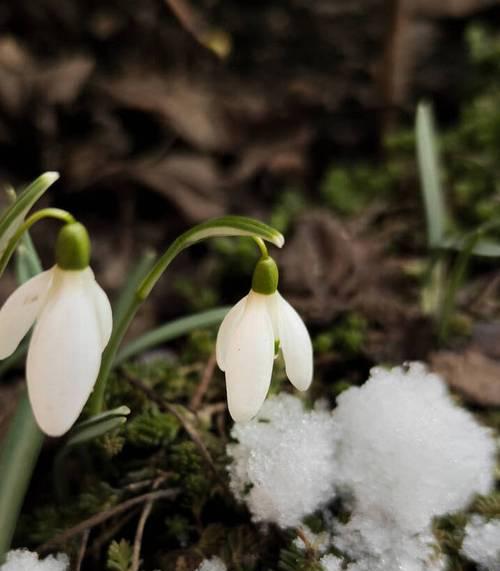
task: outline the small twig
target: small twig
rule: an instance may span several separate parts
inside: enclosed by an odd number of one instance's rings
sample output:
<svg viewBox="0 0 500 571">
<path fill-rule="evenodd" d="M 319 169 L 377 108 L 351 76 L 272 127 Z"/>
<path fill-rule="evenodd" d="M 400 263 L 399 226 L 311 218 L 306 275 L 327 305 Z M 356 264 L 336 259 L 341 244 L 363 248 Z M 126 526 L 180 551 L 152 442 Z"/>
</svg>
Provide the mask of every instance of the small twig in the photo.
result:
<svg viewBox="0 0 500 571">
<path fill-rule="evenodd" d="M 205 47 L 203 40 L 203 37 L 207 30 L 207 26 L 200 16 L 186 0 L 165 0 L 165 2 L 185 30 L 201 45 Z"/>
<path fill-rule="evenodd" d="M 216 358 L 215 353 L 212 353 L 207 362 L 202 374 L 200 382 L 190 401 L 190 409 L 197 411 L 200 407 L 202 403 L 204 397 L 208 389 L 214 374 L 216 363 Z"/>
<path fill-rule="evenodd" d="M 142 539 L 146 522 L 151 512 L 153 505 L 153 501 L 149 500 L 144 506 L 142 510 L 140 518 L 138 523 L 134 540 L 133 549 L 132 560 L 129 571 L 139 571 L 140 559 L 141 548 L 142 544 Z"/>
<path fill-rule="evenodd" d="M 77 561 L 75 567 L 75 571 L 80 571 L 83 560 L 84 559 L 90 533 L 90 529 L 88 529 L 83 532 L 79 551 Z"/>
<path fill-rule="evenodd" d="M 80 535 L 87 530 L 101 524 L 107 520 L 130 509 L 135 506 L 150 501 L 155 501 L 159 499 L 166 499 L 175 497 L 179 491 L 175 489 L 163 490 L 150 492 L 130 499 L 107 510 L 94 515 L 74 526 L 55 536 L 51 539 L 37 548 L 38 553 L 42 553 L 46 552 L 54 546 L 64 543 L 76 536 Z"/>
<path fill-rule="evenodd" d="M 139 521 L 136 530 L 133 547 L 132 560 L 129 571 L 139 571 L 142 541 L 145 525 L 150 514 L 155 500 L 149 500 L 143 507 Z M 154 480 L 152 485 L 153 491 L 157 489 L 165 479 L 165 475 L 163 474 Z"/>
</svg>

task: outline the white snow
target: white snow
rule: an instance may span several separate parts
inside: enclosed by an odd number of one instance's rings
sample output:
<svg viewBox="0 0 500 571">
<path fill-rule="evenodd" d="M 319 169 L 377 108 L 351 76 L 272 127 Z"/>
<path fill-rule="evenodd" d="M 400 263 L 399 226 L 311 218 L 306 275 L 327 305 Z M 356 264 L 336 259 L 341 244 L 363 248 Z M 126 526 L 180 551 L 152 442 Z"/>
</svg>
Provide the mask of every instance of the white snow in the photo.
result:
<svg viewBox="0 0 500 571">
<path fill-rule="evenodd" d="M 465 508 L 476 493 L 487 494 L 494 482 L 495 444 L 490 431 L 479 425 L 471 414 L 454 404 L 441 378 L 427 371 L 422 364 L 412 363 L 406 368 L 400 367 L 389 370 L 378 368 L 372 370 L 370 379 L 360 388 L 354 387 L 341 394 L 334 414 L 335 430 L 339 441 L 337 457 L 340 483 L 348 487 L 355 496 L 355 515 L 375 521 L 385 521 L 387 526 L 399 527 L 409 535 L 427 529 L 433 517 Z"/>
<path fill-rule="evenodd" d="M 342 559 L 330 554 L 324 556 L 320 559 L 320 563 L 325 571 L 342 571 Z"/>
<path fill-rule="evenodd" d="M 347 567 L 349 571 L 440 571 L 445 568 L 446 560 L 440 556 L 435 548 L 435 540 L 429 527 L 417 534 L 410 534 L 385 520 L 378 520 L 362 515 L 354 515 L 346 525 L 337 525 L 332 544 L 355 561 Z"/>
<path fill-rule="evenodd" d="M 226 571 L 227 569 L 225 563 L 218 557 L 215 556 L 210 559 L 203 560 L 199 567 L 198 566 L 197 571 Z"/>
<path fill-rule="evenodd" d="M 462 553 L 468 559 L 478 564 L 480 568 L 486 571 L 500 571 L 500 519 L 488 521 L 476 515 L 467 525 L 465 529 L 465 535 L 462 547 Z"/>
<path fill-rule="evenodd" d="M 4 564 L 0 566 L 0 571 L 67 571 L 69 568 L 69 558 L 64 554 L 58 554 L 55 556 L 49 556 L 44 559 L 39 559 L 38 554 L 24 549 L 20 550 L 13 550 L 8 553 Z"/>
<path fill-rule="evenodd" d="M 323 410 L 306 411 L 298 398 L 285 394 L 266 400 L 257 417 L 246 423 L 235 424 L 231 434 L 239 443 L 228 446 L 228 453 L 233 460 L 230 466 L 230 487 L 237 498 L 246 502 L 255 522 L 273 522 L 284 528 L 299 525 L 302 519 L 333 498 L 337 468 L 335 460 L 335 440 L 331 413 Z"/>
<path fill-rule="evenodd" d="M 327 505 L 338 493 L 343 496 L 344 507 L 353 510 L 348 524 L 328 523 L 326 533 L 316 536 L 303 526 L 304 535 L 323 554 L 333 545 L 350 559 L 347 571 L 442 571 L 448 562 L 440 553 L 431 531 L 432 521 L 434 517 L 466 508 L 476 494 L 487 494 L 493 486 L 495 465 L 495 442 L 491 431 L 479 424 L 469 412 L 455 404 L 442 380 L 419 363 L 412 363 L 407 366 L 390 369 L 375 368 L 364 386 L 352 388 L 339 395 L 337 408 L 330 414 L 325 408 L 306 411 L 298 398 L 283 394 L 267 401 L 256 419 L 233 427 L 232 435 L 238 442 L 227 447 L 233 461 L 229 468 L 231 489 L 238 499 L 245 501 L 256 522 L 275 522 L 283 528 L 300 525 L 305 516 Z M 494 539 L 498 543 L 499 527 L 491 523 L 470 529 L 463 548 L 468 557 L 473 558 L 488 571 L 500 571 L 496 553 L 492 551 Z M 337 571 L 340 559 L 324 554 L 321 560 L 325 571 Z M 303 548 L 303 540 L 296 539 L 295 545 Z"/>
</svg>

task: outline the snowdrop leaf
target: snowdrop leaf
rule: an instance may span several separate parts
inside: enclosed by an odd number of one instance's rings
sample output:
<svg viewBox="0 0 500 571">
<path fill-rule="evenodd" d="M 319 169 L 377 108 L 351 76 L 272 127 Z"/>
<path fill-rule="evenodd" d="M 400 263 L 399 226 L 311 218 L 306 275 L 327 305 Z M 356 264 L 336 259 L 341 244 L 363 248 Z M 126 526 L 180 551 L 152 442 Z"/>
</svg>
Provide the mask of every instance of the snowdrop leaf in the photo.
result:
<svg viewBox="0 0 500 571">
<path fill-rule="evenodd" d="M 422 189 L 427 223 L 428 242 L 430 247 L 439 247 L 443 241 L 448 217 L 446 211 L 440 177 L 438 152 L 436 146 L 436 137 L 431 107 L 427 104 L 420 103 L 417 108 L 416 127 L 417 158 Z"/>
<path fill-rule="evenodd" d="M 59 177 L 59 174 L 55 172 L 46 172 L 30 184 L 3 213 L 0 218 L 0 257 L 4 254 L 10 239 L 12 238 L 21 225 L 27 213 L 39 199 Z M 0 266 L 0 275 L 2 274 L 8 261 L 9 255 L 6 260 L 2 258 L 2 262 Z"/>
<path fill-rule="evenodd" d="M 115 417 L 108 418 L 96 423 L 91 424 L 85 428 L 80 430 L 73 436 L 68 439 L 66 446 L 70 447 L 83 444 L 89 442 L 98 438 L 126 423 L 127 419 L 126 416 L 113 416 Z"/>
<path fill-rule="evenodd" d="M 93 416 L 75 425 L 71 431 L 70 437 L 74 437 L 78 433 L 81 431 L 86 430 L 92 426 L 95 426 L 114 418 L 125 417 L 129 415 L 131 411 L 128 406 L 123 405 L 121 406 L 104 412 Z"/>
</svg>

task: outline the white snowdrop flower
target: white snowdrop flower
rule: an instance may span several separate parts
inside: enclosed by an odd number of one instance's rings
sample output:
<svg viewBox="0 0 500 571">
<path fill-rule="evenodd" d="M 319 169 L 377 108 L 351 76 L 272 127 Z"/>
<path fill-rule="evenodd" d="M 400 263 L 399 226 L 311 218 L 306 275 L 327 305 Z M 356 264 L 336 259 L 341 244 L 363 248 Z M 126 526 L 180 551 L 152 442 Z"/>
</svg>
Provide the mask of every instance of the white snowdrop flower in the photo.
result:
<svg viewBox="0 0 500 571">
<path fill-rule="evenodd" d="M 63 554 L 58 554 L 55 556 L 50 555 L 44 559 L 40 559 L 37 553 L 31 552 L 25 549 L 11 550 L 7 555 L 5 563 L 0 566 L 0 571 L 68 571 L 69 567 L 69 559 L 67 555 Z"/>
<path fill-rule="evenodd" d="M 218 366 L 226 375 L 226 385 L 229 411 L 235 422 L 246 422 L 256 415 L 264 401 L 270 385 L 275 351 L 275 342 L 278 342 L 284 358 L 287 376 L 293 385 L 301 391 L 307 390 L 312 380 L 313 368 L 312 346 L 309 334 L 301 318 L 288 302 L 277 292 L 278 278 L 278 269 L 273 259 L 268 256 L 259 261 L 254 272 L 251 291 L 230 310 L 222 323 L 218 333 L 216 345 L 216 354 Z"/>
<path fill-rule="evenodd" d="M 111 333 L 112 321 L 111 307 L 107 296 L 96 282 L 92 271 L 88 265 L 90 253 L 90 242 L 85 228 L 79 223 L 65 224 L 59 233 L 56 249 L 56 265 L 29 280 L 18 288 L 7 300 L 0 310 L 0 358 L 4 359 L 13 353 L 30 328 L 35 324 L 28 351 L 26 373 L 29 397 L 35 418 L 41 429 L 50 436 L 60 436 L 70 429 L 80 414 L 92 390 L 99 371 L 102 352 L 107 344 Z"/>
<path fill-rule="evenodd" d="M 500 569 L 500 519 L 489 520 L 475 515 L 467 525 L 465 529 L 465 535 L 462 547 L 462 553 L 470 560 L 478 564 L 479 568 L 486 571 L 496 571 Z"/>
</svg>

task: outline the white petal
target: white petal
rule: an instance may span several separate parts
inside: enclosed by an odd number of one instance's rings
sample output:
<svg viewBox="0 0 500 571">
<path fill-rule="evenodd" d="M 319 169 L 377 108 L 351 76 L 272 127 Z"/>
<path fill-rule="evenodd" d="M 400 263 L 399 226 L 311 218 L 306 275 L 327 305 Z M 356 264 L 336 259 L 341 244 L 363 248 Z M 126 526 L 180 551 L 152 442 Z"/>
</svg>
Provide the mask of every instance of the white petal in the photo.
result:
<svg viewBox="0 0 500 571">
<path fill-rule="evenodd" d="M 23 338 L 32 326 L 44 303 L 52 280 L 53 274 L 52 270 L 47 270 L 30 279 L 14 291 L 0 310 L 0 359 L 4 359 L 13 353 Z"/>
<path fill-rule="evenodd" d="M 99 370 L 101 359 L 101 334 L 92 297 L 88 293 L 84 272 L 57 270 L 54 281 L 46 303 L 37 321 L 29 347 L 27 363 L 27 381 L 29 395 L 34 415 L 41 429 L 50 436 L 59 436 L 67 431 L 77 419 L 91 392 Z"/>
<path fill-rule="evenodd" d="M 299 315 L 287 301 L 279 294 L 278 318 L 279 338 L 285 364 L 286 372 L 289 379 L 294 386 L 301 391 L 307 390 L 311 383 L 313 374 L 313 355 L 311 339 L 304 323 Z"/>
<path fill-rule="evenodd" d="M 248 296 L 245 296 L 234 306 L 231 309 L 226 315 L 220 326 L 217 336 L 216 343 L 216 359 L 219 367 L 223 372 L 225 369 L 225 358 L 227 351 L 229 341 L 233 334 L 234 329 L 239 322 L 243 314 Z"/>
<path fill-rule="evenodd" d="M 225 357 L 226 375 L 226 383 L 229 412 L 235 421 L 242 422 L 250 420 L 259 410 L 267 394 L 271 379 L 274 355 L 274 340 L 271 320 L 269 314 L 266 301 L 266 296 L 251 292 L 248 296 L 243 315 L 234 330 L 232 335 L 228 341 L 227 352 Z"/>
<path fill-rule="evenodd" d="M 90 286 L 90 292 L 93 298 L 98 322 L 101 335 L 101 348 L 104 350 L 108 342 L 111 335 L 113 325 L 112 310 L 111 305 L 107 296 L 103 289 L 99 285 L 93 277 Z"/>
</svg>

